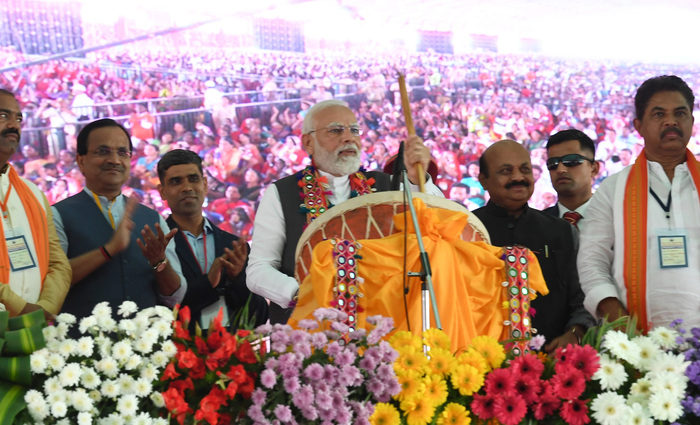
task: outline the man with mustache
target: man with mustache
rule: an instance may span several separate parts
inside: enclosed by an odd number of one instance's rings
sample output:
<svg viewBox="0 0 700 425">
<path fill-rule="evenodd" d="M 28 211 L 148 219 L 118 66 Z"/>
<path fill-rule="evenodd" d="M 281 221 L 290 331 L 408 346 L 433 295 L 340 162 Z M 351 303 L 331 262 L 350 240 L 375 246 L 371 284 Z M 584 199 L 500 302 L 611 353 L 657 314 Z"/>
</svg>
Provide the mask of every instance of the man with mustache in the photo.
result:
<svg viewBox="0 0 700 425">
<path fill-rule="evenodd" d="M 480 170 L 479 181 L 489 193 L 490 199 L 486 206 L 472 212 L 482 221 L 488 231 L 493 245 L 500 246 L 521 245 L 527 247 L 536 255 L 549 291 L 545 296 L 540 295 L 532 302 L 533 314 L 532 324 L 538 335 L 544 335 L 547 342 L 544 348 L 549 354 L 557 348 L 580 342 L 588 327 L 594 325 L 594 320 L 583 307 L 583 295 L 576 270 L 577 232 L 568 222 L 529 207 L 528 202 L 534 190 L 534 179 L 529 152 L 520 144 L 511 140 L 502 140 L 489 147 L 479 159 Z"/>
<path fill-rule="evenodd" d="M 0 310 L 9 311 L 12 317 L 38 310 L 42 310 L 47 317 L 58 314 L 70 287 L 71 271 L 67 258 L 61 249 L 53 222 L 51 209 L 46 198 L 39 188 L 31 182 L 19 176 L 16 170 L 9 164 L 9 158 L 19 149 L 23 116 L 19 104 L 11 92 L 0 89 L 0 208 L 2 215 L 0 222 Z"/>
<path fill-rule="evenodd" d="M 575 129 L 561 130 L 549 138 L 547 145 L 547 162 L 552 184 L 558 195 L 558 202 L 553 206 L 542 211 L 557 217 L 563 218 L 570 222 L 580 230 L 586 225 L 586 211 L 592 196 L 592 183 L 599 170 L 599 165 L 595 159 L 595 145 L 591 138 L 581 131 Z"/>
<path fill-rule="evenodd" d="M 262 198 L 255 220 L 251 251 L 247 273 L 247 284 L 251 291 L 270 300 L 270 319 L 272 323 L 286 323 L 292 309 L 288 307 L 297 294 L 299 285 L 294 278 L 295 248 L 306 225 L 329 208 L 358 195 L 389 190 L 391 185 L 391 176 L 381 172 L 367 172 L 360 169 L 360 151 L 362 130 L 354 114 L 343 101 L 327 100 L 318 103 L 308 110 L 304 118 L 302 143 L 307 153 L 312 156 L 312 164 L 294 175 L 283 178 L 270 185 Z M 417 163 L 423 164 L 424 170 L 428 169 L 431 154 L 420 138 L 414 136 L 406 139 L 404 159 L 411 183 L 418 183 Z M 443 196 L 439 188 L 427 176 L 426 191 L 437 196 Z M 306 184 L 298 184 L 302 179 Z"/>
<path fill-rule="evenodd" d="M 70 260 L 73 276 L 70 289 L 62 310 L 80 318 L 89 316 L 97 303 L 108 301 L 114 309 L 126 300 L 134 301 L 141 309 L 161 304 L 172 307 L 182 302 L 187 286 L 174 245 L 168 243 L 178 229 L 170 230 L 164 219 L 155 211 L 140 204 L 133 198 L 128 198 L 121 193 L 122 187 L 129 177 L 132 149 L 131 140 L 127 131 L 122 125 L 111 119 L 101 119 L 88 124 L 80 131 L 77 141 L 77 163 L 85 179 L 85 187 L 83 191 L 54 205 L 54 219 L 61 245 Z"/>
<path fill-rule="evenodd" d="M 603 181 L 593 197 L 587 216 L 588 224 L 582 232 L 578 263 L 582 286 L 586 295 L 585 306 L 594 315 L 611 321 L 628 314 L 636 317 L 638 329 L 647 330 L 657 326 L 669 326 L 675 319 L 684 319 L 684 327 L 700 327 L 700 288 L 696 282 L 700 273 L 700 165 L 687 147 L 694 122 L 693 111 L 695 98 L 690 87 L 678 76 L 658 76 L 645 81 L 636 92 L 634 127 L 644 139 L 644 148 L 635 163 Z"/>
</svg>

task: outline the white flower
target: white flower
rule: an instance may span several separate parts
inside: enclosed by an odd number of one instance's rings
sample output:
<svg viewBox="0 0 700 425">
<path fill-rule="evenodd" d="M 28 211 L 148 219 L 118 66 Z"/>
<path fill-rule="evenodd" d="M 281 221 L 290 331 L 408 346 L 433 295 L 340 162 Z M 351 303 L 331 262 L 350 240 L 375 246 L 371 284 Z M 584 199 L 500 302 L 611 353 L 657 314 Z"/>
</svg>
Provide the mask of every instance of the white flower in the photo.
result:
<svg viewBox="0 0 700 425">
<path fill-rule="evenodd" d="M 85 366 L 83 366 L 82 370 L 81 381 L 81 385 L 87 389 L 94 389 L 98 387 L 101 382 L 101 378 L 93 368 Z"/>
<path fill-rule="evenodd" d="M 140 334 L 147 330 L 149 328 L 150 322 L 148 317 L 144 315 L 139 314 L 133 318 L 133 321 L 136 326 L 138 333 Z"/>
<path fill-rule="evenodd" d="M 135 394 L 127 394 L 120 397 L 117 406 L 118 411 L 123 415 L 127 415 L 132 416 L 136 413 L 138 406 L 138 400 Z"/>
<path fill-rule="evenodd" d="M 53 394 L 63 389 L 57 377 L 49 377 L 44 383 L 43 389 L 45 394 L 50 395 L 48 394 Z"/>
<path fill-rule="evenodd" d="M 99 403 L 102 399 L 102 396 L 99 390 L 91 390 L 88 395 L 92 401 L 93 400 L 95 403 Z"/>
<path fill-rule="evenodd" d="M 599 380 L 603 390 L 616 390 L 626 382 L 628 376 L 623 366 L 612 359 L 606 354 L 600 354 L 600 366 L 593 376 L 593 380 Z"/>
<path fill-rule="evenodd" d="M 66 403 L 68 402 L 67 398 L 68 394 L 68 392 L 62 389 L 51 393 L 47 393 L 47 401 L 49 405 L 56 404 L 54 403 L 62 402 Z"/>
<path fill-rule="evenodd" d="M 676 348 L 678 344 L 676 339 L 681 335 L 675 329 L 671 329 L 663 327 L 657 327 L 648 332 L 648 336 L 655 342 L 665 349 L 672 349 Z"/>
<path fill-rule="evenodd" d="M 116 380 L 109 380 L 103 382 L 101 386 L 101 394 L 105 397 L 113 399 L 120 395 L 120 386 Z"/>
<path fill-rule="evenodd" d="M 79 339 L 75 347 L 75 352 L 79 355 L 85 357 L 91 357 L 94 351 L 94 341 L 92 337 L 88 336 L 84 336 Z"/>
<path fill-rule="evenodd" d="M 155 352 L 154 352 L 150 359 L 153 364 L 158 367 L 161 368 L 168 364 L 170 360 L 170 356 L 166 355 L 163 351 L 157 351 Z"/>
<path fill-rule="evenodd" d="M 61 313 L 56 316 L 56 323 L 64 323 L 70 325 L 75 324 L 76 322 L 76 316 L 73 315 L 69 313 Z"/>
<path fill-rule="evenodd" d="M 625 418 L 627 418 L 629 412 L 629 408 L 625 403 L 625 398 L 617 393 L 611 392 L 605 392 L 596 396 L 591 405 L 591 410 L 593 413 L 593 417 L 600 425 L 618 425 L 622 423 Z"/>
<path fill-rule="evenodd" d="M 655 359 L 661 352 L 659 345 L 653 341 L 649 336 L 639 336 L 634 338 L 634 341 L 640 349 L 639 356 L 639 363 L 633 365 L 643 371 L 648 371 L 651 365 L 655 360 Z"/>
<path fill-rule="evenodd" d="M 151 363 L 147 364 L 141 369 L 140 374 L 140 378 L 148 381 L 151 382 L 155 381 L 158 377 L 158 371 L 156 367 L 152 364 Z"/>
<path fill-rule="evenodd" d="M 32 374 L 42 374 L 45 372 L 48 365 L 47 359 L 48 355 L 48 350 L 42 349 L 35 352 L 31 354 L 30 359 L 30 366 Z"/>
<path fill-rule="evenodd" d="M 100 316 L 107 317 L 111 317 L 112 313 L 112 309 L 109 304 L 108 302 L 104 301 L 99 303 L 94 307 L 92 312 L 92 316 L 99 318 Z"/>
<path fill-rule="evenodd" d="M 162 343 L 161 349 L 166 356 L 170 358 L 174 356 L 177 352 L 177 348 L 174 343 L 170 340 L 168 340 Z"/>
<path fill-rule="evenodd" d="M 117 363 L 115 359 L 111 357 L 105 357 L 96 363 L 95 366 L 96 370 L 111 378 L 116 377 L 119 371 Z"/>
<path fill-rule="evenodd" d="M 162 321 L 158 321 L 154 323 L 153 328 L 164 338 L 168 338 L 171 336 L 173 332 L 173 328 L 171 323 L 170 322 Z"/>
<path fill-rule="evenodd" d="M 128 319 L 124 319 L 119 322 L 118 327 L 121 331 L 123 331 L 128 335 L 133 335 L 137 332 L 137 327 L 133 320 Z"/>
<path fill-rule="evenodd" d="M 133 424 L 136 425 L 151 425 L 153 421 L 151 417 L 145 413 L 142 412 L 133 419 Z"/>
<path fill-rule="evenodd" d="M 56 422 L 56 425 L 72 425 L 70 421 L 66 418 L 64 418 Z"/>
<path fill-rule="evenodd" d="M 74 340 L 68 339 L 61 342 L 58 347 L 58 353 L 65 358 L 67 358 L 71 356 L 74 352 L 77 344 Z"/>
<path fill-rule="evenodd" d="M 126 362 L 124 366 L 125 370 L 133 370 L 137 368 L 141 365 L 142 361 L 141 357 L 135 354 L 132 354 Z"/>
<path fill-rule="evenodd" d="M 55 371 L 59 370 L 63 368 L 65 364 L 65 361 L 63 357 L 58 354 L 53 353 L 49 356 L 48 360 L 48 364 L 51 369 Z"/>
<path fill-rule="evenodd" d="M 97 326 L 97 321 L 96 317 L 92 316 L 81 318 L 79 326 L 79 330 L 81 334 L 85 334 L 90 330 Z"/>
<path fill-rule="evenodd" d="M 174 311 L 167 307 L 158 305 L 154 307 L 155 313 L 158 316 L 163 319 L 164 319 L 170 323 L 175 319 Z"/>
<path fill-rule="evenodd" d="M 65 416 L 67 412 L 67 406 L 65 402 L 59 401 L 58 402 L 52 403 L 51 406 L 51 415 L 57 418 L 61 418 Z"/>
<path fill-rule="evenodd" d="M 60 383 L 65 387 L 71 386 L 75 386 L 79 381 L 82 373 L 80 365 L 76 363 L 70 363 L 63 368 L 60 373 L 59 376 Z"/>
<path fill-rule="evenodd" d="M 667 371 L 663 371 L 659 373 L 650 373 L 651 383 L 650 391 L 653 394 L 662 390 L 668 390 L 678 398 L 684 398 L 687 385 L 687 378 L 685 375 L 681 375 L 674 372 Z"/>
<path fill-rule="evenodd" d="M 38 391 L 34 389 L 29 389 L 25 394 L 24 399 L 27 404 L 33 403 L 36 402 L 45 402 L 42 394 Z"/>
<path fill-rule="evenodd" d="M 655 374 L 665 371 L 673 372 L 682 375 L 685 373 L 686 369 L 690 362 L 686 362 L 684 354 L 676 354 L 669 352 L 663 352 L 656 357 L 652 363 L 649 370 Z"/>
<path fill-rule="evenodd" d="M 111 332 L 115 331 L 117 327 L 117 323 L 115 320 L 108 316 L 98 316 L 97 321 L 97 323 L 101 330 L 105 332 Z"/>
<path fill-rule="evenodd" d="M 639 379 L 631 385 L 630 392 L 628 399 L 628 404 L 638 403 L 643 406 L 647 405 L 649 398 L 651 394 L 651 383 L 650 379 L 645 376 Z"/>
<path fill-rule="evenodd" d="M 102 335 L 98 335 L 95 339 L 95 343 L 97 344 L 99 351 L 101 357 L 106 357 L 111 356 L 111 352 L 113 343 L 110 339 Z"/>
<path fill-rule="evenodd" d="M 56 339 L 59 340 L 64 340 L 66 337 L 69 327 L 66 323 L 58 323 L 55 327 L 57 332 Z"/>
<path fill-rule="evenodd" d="M 675 422 L 683 413 L 683 409 L 680 403 L 680 401 L 672 391 L 668 390 L 661 390 L 652 394 L 649 403 L 649 409 L 653 418 L 664 421 Z"/>
<path fill-rule="evenodd" d="M 137 379 L 134 384 L 134 393 L 139 397 L 143 398 L 148 396 L 152 391 L 152 382 L 154 381 L 143 379 Z"/>
<path fill-rule="evenodd" d="M 144 354 L 148 354 L 152 351 L 153 347 L 153 343 L 147 339 L 142 337 L 141 337 L 135 342 L 134 346 L 134 350 L 140 353 Z"/>
<path fill-rule="evenodd" d="M 126 361 L 133 353 L 130 341 L 128 340 L 121 340 L 114 344 L 112 348 L 112 355 L 116 360 L 121 361 Z"/>
<path fill-rule="evenodd" d="M 635 365 L 639 363 L 639 355 L 640 349 L 634 342 L 629 340 L 628 336 L 624 333 L 619 331 L 610 331 L 605 334 L 605 339 L 602 344 L 603 347 L 607 349 L 616 357 L 626 361 L 631 364 Z"/>
<path fill-rule="evenodd" d="M 167 425 L 168 423 L 166 419 L 162 418 L 154 418 L 152 423 L 154 424 L 152 425 Z"/>
<path fill-rule="evenodd" d="M 35 420 L 43 422 L 43 420 L 50 414 L 49 406 L 45 401 L 38 402 L 28 403 L 28 410 L 30 414 Z"/>
<path fill-rule="evenodd" d="M 78 421 L 78 425 L 92 425 L 92 418 L 90 414 L 86 412 L 80 412 L 77 417 Z"/>
<path fill-rule="evenodd" d="M 126 374 L 121 374 L 117 380 L 120 387 L 121 394 L 125 394 L 126 395 L 135 393 L 135 383 L 134 379 L 130 376 Z"/>
<path fill-rule="evenodd" d="M 653 420 L 650 416 L 648 410 L 644 408 L 642 404 L 638 403 L 634 403 L 630 405 L 629 415 L 627 420 L 627 424 L 632 425 L 653 425 Z"/>
<path fill-rule="evenodd" d="M 70 403 L 77 411 L 82 412 L 89 412 L 93 407 L 93 401 L 84 389 L 78 388 L 69 395 Z"/>
<path fill-rule="evenodd" d="M 155 392 L 151 393 L 150 398 L 153 403 L 157 408 L 161 408 L 165 406 L 164 398 L 160 392 Z"/>
<path fill-rule="evenodd" d="M 48 326 L 44 328 L 43 328 L 42 332 L 45 340 L 48 342 L 56 339 L 57 335 L 57 330 L 55 326 Z"/>
<path fill-rule="evenodd" d="M 136 303 L 132 301 L 126 300 L 128 301 L 124 301 L 119 307 L 118 310 L 118 314 L 123 317 L 127 317 L 137 312 L 138 311 L 138 307 Z"/>
</svg>

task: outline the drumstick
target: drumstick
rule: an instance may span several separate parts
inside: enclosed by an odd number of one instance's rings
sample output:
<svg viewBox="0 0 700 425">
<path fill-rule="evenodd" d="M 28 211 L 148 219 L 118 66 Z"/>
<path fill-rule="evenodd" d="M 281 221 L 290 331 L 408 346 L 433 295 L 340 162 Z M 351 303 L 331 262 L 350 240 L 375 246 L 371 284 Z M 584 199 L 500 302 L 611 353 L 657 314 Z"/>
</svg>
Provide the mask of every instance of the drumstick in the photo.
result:
<svg viewBox="0 0 700 425">
<path fill-rule="evenodd" d="M 400 73 L 398 79 L 402 103 L 402 108 L 409 137 L 416 135 L 411 114 L 410 105 L 406 87 L 405 76 Z M 425 193 L 425 172 L 422 163 L 415 164 L 418 175 L 418 183 L 420 191 L 421 192 Z"/>
</svg>

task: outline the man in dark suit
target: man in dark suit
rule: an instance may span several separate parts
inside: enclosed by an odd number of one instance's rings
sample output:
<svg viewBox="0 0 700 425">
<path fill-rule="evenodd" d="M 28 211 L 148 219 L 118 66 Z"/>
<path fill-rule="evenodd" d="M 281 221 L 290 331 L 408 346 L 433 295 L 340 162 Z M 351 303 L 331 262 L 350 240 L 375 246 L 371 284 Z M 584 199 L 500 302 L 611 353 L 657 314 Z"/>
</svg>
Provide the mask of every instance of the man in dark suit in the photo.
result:
<svg viewBox="0 0 700 425">
<path fill-rule="evenodd" d="M 547 164 L 551 178 L 552 184 L 558 195 L 558 203 L 543 212 L 565 219 L 580 229 L 585 223 L 585 215 L 592 196 L 592 183 L 599 170 L 599 165 L 595 160 L 595 144 L 585 133 L 574 129 L 559 131 L 550 137 L 547 144 L 548 159 Z"/>
<path fill-rule="evenodd" d="M 237 327 L 238 323 L 228 321 L 237 317 L 247 304 L 248 308 L 248 317 L 243 319 L 258 325 L 266 322 L 268 317 L 268 305 L 264 298 L 250 293 L 245 283 L 245 270 L 248 254 L 248 246 L 243 240 L 218 228 L 202 215 L 202 207 L 207 191 L 207 182 L 203 175 L 200 157 L 192 151 L 178 149 L 166 153 L 157 165 L 160 182 L 158 189 L 163 199 L 167 200 L 173 214 L 166 220 L 170 227 L 180 229 L 175 236 L 176 249 L 188 287 L 182 304 L 190 308 L 192 316 L 191 329 L 197 322 L 203 330 L 207 328 L 221 308 L 224 312 L 224 323 Z"/>
</svg>

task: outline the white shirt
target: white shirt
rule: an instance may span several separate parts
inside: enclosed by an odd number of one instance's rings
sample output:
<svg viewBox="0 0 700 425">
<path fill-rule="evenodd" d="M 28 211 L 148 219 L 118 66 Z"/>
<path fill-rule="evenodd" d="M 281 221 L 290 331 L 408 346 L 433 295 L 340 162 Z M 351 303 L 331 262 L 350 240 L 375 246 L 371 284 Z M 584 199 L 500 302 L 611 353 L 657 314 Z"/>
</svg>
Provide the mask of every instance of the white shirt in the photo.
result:
<svg viewBox="0 0 700 425">
<path fill-rule="evenodd" d="M 35 266 L 30 268 L 14 271 L 10 266 L 9 282 L 11 290 L 29 303 L 37 303 L 41 292 L 41 275 L 33 236 L 27 215 L 16 188 L 12 188 L 7 202 L 8 218 L 4 219 L 1 211 L 0 217 L 3 221 L 3 229 L 5 234 L 2 239 L 2 243 L 6 243 L 6 238 L 10 237 L 23 236 L 32 256 Z M 43 208 L 46 209 L 46 200 L 44 195 L 36 185 L 26 179 L 20 178 L 28 186 Z M 4 200 L 10 185 L 8 172 L 0 175 L 0 200 Z M 5 310 L 5 306 L 0 302 L 0 310 Z"/>
<path fill-rule="evenodd" d="M 299 285 L 295 279 L 279 271 L 282 263 L 282 256 L 286 240 L 285 221 L 278 191 L 276 185 L 270 184 L 266 190 L 262 198 L 255 217 L 253 238 L 251 242 L 251 250 L 246 271 L 247 285 L 251 292 L 262 296 L 284 308 L 289 305 L 298 289 Z M 337 177 L 319 170 L 320 175 L 326 177 L 332 193 L 327 196 L 327 201 L 333 205 L 337 205 L 349 199 L 351 194 L 349 175 Z M 428 194 L 444 197 L 442 191 L 428 178 L 425 187 Z M 419 191 L 417 186 L 411 185 L 412 190 Z"/>
<path fill-rule="evenodd" d="M 647 239 L 647 315 L 653 326 L 668 326 L 673 320 L 681 318 L 688 327 L 700 326 L 700 287 L 697 280 L 700 275 L 700 202 L 686 163 L 675 166 L 673 182 L 669 180 L 660 163 L 648 162 L 650 186 L 665 204 L 671 191 L 672 202 L 668 221 L 664 211 L 651 194 L 648 195 Z M 578 261 L 579 278 L 585 295 L 584 307 L 595 316 L 598 304 L 604 299 L 610 297 L 618 298 L 626 307 L 627 301 L 627 292 L 622 276 L 624 263 L 626 259 L 624 251 L 624 185 L 631 167 L 627 167 L 622 172 L 607 178 L 595 193 L 587 210 L 586 227 L 582 230 Z M 661 269 L 658 237 L 661 232 L 669 229 L 685 231 L 688 267 Z"/>
<path fill-rule="evenodd" d="M 175 244 L 172 239 L 166 248 L 165 254 L 171 266 L 180 278 L 180 287 L 171 295 L 165 295 L 158 293 L 158 298 L 161 303 L 171 308 L 178 304 L 182 303 L 187 289 L 187 282 L 182 273 L 179 258 L 176 253 Z M 109 201 L 105 196 L 97 196 L 101 203 L 103 215 L 111 225 L 110 212 L 114 221 L 114 228 L 117 228 L 123 217 L 127 199 L 123 194 L 116 197 L 114 202 Z M 52 205 L 53 216 L 56 230 L 62 248 L 67 254 L 68 248 L 68 240 L 60 212 Z M 163 232 L 166 234 L 170 231 L 169 227 L 163 217 L 159 215 L 159 224 Z M 91 199 L 94 199 L 93 193 L 87 187 L 83 189 Z M 142 229 L 133 229 L 132 231 L 138 232 Z"/>
<path fill-rule="evenodd" d="M 572 211 L 579 213 L 582 218 L 578 221 L 576 226 L 581 233 L 587 222 L 586 217 L 586 212 L 590 203 L 592 198 L 589 198 L 586 202 L 574 210 Z M 559 214 L 559 218 L 564 218 L 564 214 L 568 212 L 573 212 L 559 202 L 557 204 Z"/>
</svg>

